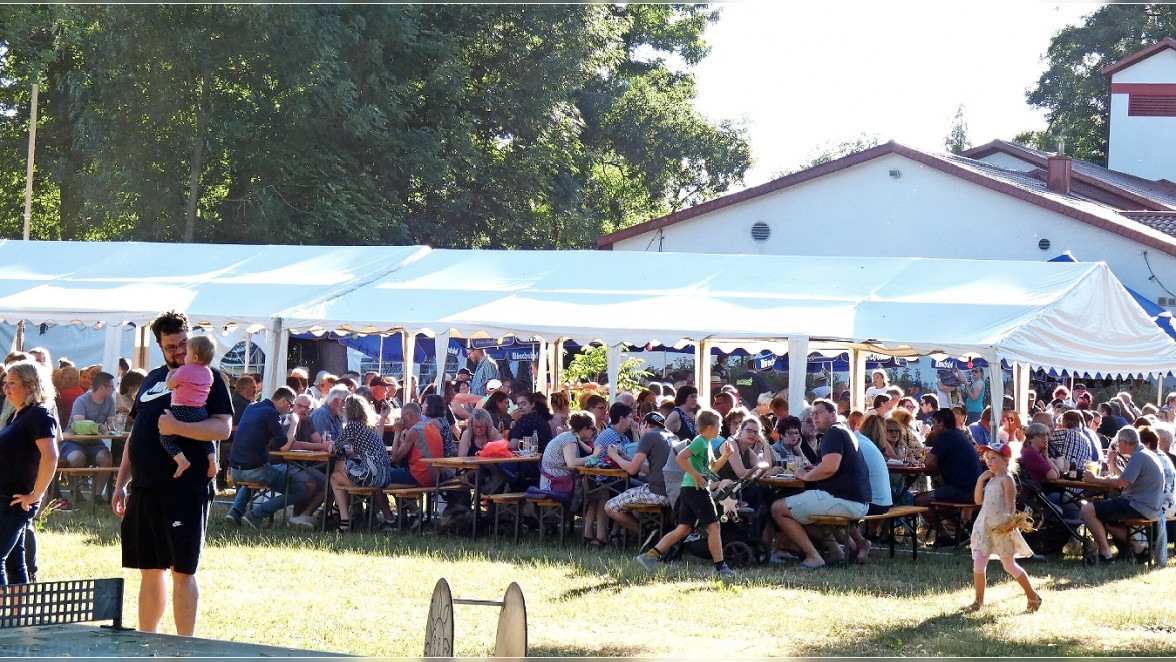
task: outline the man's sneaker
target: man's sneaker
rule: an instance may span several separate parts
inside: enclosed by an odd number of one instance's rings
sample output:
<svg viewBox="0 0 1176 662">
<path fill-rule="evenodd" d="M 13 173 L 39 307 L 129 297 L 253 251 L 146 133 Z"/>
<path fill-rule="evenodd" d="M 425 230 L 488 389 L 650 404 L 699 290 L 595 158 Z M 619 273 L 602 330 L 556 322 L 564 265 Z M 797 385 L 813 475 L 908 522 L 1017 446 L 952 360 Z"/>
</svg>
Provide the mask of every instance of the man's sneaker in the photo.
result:
<svg viewBox="0 0 1176 662">
<path fill-rule="evenodd" d="M 261 527 L 261 520 L 250 511 L 242 516 L 241 521 L 250 528 L 258 531 Z"/>
<path fill-rule="evenodd" d="M 657 569 L 658 559 L 656 554 L 652 549 L 648 552 L 637 556 L 636 560 L 646 571 L 653 572 Z"/>
<path fill-rule="evenodd" d="M 715 570 L 715 577 L 719 579 L 732 579 L 736 577 L 737 573 L 725 564 Z"/>
<path fill-rule="evenodd" d="M 234 509 L 230 509 L 224 517 L 225 522 L 234 526 L 240 526 L 242 518 L 241 513 L 240 513 Z"/>
<path fill-rule="evenodd" d="M 73 506 L 69 501 L 64 498 L 59 498 L 56 502 L 54 510 L 65 513 L 73 512 L 75 510 Z"/>
<path fill-rule="evenodd" d="M 291 526 L 313 528 L 314 524 L 310 517 L 305 515 L 299 515 L 290 517 L 288 523 Z"/>
</svg>

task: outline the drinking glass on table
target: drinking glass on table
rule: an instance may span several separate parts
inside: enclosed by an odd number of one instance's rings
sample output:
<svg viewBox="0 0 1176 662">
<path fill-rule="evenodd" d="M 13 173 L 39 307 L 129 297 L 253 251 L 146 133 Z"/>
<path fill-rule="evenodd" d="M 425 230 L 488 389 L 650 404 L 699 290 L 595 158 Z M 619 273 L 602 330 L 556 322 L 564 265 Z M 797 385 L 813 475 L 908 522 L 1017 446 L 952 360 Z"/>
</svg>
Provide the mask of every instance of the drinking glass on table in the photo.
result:
<svg viewBox="0 0 1176 662">
<path fill-rule="evenodd" d="M 1086 468 L 1091 474 L 1097 477 L 1100 473 L 1100 462 L 1091 461 L 1087 463 Z"/>
</svg>

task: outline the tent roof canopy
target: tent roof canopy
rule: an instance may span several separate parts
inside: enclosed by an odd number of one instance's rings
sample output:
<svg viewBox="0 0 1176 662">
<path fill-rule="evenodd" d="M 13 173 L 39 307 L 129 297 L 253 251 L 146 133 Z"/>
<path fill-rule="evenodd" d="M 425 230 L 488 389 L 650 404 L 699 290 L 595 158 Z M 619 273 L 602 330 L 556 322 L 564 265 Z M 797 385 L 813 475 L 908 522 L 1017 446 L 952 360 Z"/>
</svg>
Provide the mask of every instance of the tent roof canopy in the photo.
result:
<svg viewBox="0 0 1176 662">
<path fill-rule="evenodd" d="M 401 331 L 462 335 L 568 337 L 582 344 L 594 341 L 674 344 L 687 339 L 750 344 L 793 337 L 899 356 L 975 354 L 1038 366 L 1119 374 L 1144 374 L 1176 370 L 1176 344 L 1153 323 L 1104 264 L 887 258 L 769 256 L 591 251 L 494 251 L 436 250 L 364 286 L 321 304 L 282 310 L 283 325 L 293 329 L 328 328 L 367 333 Z"/>
<path fill-rule="evenodd" d="M 216 325 L 242 324 L 254 327 L 269 326 L 276 310 L 339 294 L 427 253 L 427 247 L 393 247 L 267 246 L 116 242 L 53 242 L 6 240 L 0 242 L 0 313 L 5 319 L 65 323 L 149 323 L 162 311 L 174 309 L 186 312 L 193 320 Z"/>
<path fill-rule="evenodd" d="M 259 246 L 82 242 L 0 241 L 0 315 L 10 320 L 146 324 L 162 310 L 177 309 L 202 323 L 310 331 L 325 329 L 363 333 L 418 332 L 468 337 L 570 338 L 579 342 L 651 344 L 704 340 L 723 346 L 742 345 L 752 350 L 791 338 L 809 338 L 814 348 L 858 348 L 889 355 L 975 355 L 1057 369 L 1117 375 L 1165 373 L 1176 369 L 1176 342 L 1160 330 L 1104 264 L 885 258 L 769 256 L 595 251 L 523 251 L 433 250 L 426 247 Z"/>
</svg>

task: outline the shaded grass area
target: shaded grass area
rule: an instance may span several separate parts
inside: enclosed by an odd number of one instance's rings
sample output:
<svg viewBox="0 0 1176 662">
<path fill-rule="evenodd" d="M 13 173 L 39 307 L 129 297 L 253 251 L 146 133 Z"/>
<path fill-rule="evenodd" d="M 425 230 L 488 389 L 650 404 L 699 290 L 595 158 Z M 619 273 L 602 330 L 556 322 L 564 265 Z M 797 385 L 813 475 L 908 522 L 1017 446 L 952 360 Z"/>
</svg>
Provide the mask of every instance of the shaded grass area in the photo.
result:
<svg viewBox="0 0 1176 662">
<path fill-rule="evenodd" d="M 711 579 L 711 564 L 702 560 L 674 564 L 649 575 L 634 564 L 630 553 L 597 550 L 391 533 L 338 535 L 275 528 L 257 531 L 227 527 L 214 516 L 199 577 L 202 596 L 198 634 L 210 638 L 374 656 L 418 656 L 422 650 L 428 603 L 437 578 L 447 577 L 455 597 L 500 599 L 510 581 L 518 581 L 527 596 L 530 654 L 549 656 L 682 656 L 699 657 L 939 655 L 943 656 L 1176 655 L 1175 567 L 1160 570 L 1131 565 L 1087 567 L 1075 559 L 1023 563 L 1046 600 L 1041 612 L 1024 616 L 1024 595 L 995 563 L 990 565 L 987 607 L 977 614 L 960 611 L 972 601 L 971 560 L 964 554 L 921 554 L 916 565 L 903 553 L 891 560 L 876 552 L 870 565 L 810 572 L 785 565 L 748 569 L 734 583 L 720 584 Z M 135 625 L 138 573 L 121 569 L 117 519 L 105 512 L 95 521 L 82 513 L 54 513 L 39 536 L 41 580 L 120 576 L 128 580 L 127 623 Z M 486 607 L 456 606 L 456 656 L 483 656 L 492 654 L 498 610 Z M 170 613 L 164 618 L 163 631 L 174 632 Z"/>
</svg>

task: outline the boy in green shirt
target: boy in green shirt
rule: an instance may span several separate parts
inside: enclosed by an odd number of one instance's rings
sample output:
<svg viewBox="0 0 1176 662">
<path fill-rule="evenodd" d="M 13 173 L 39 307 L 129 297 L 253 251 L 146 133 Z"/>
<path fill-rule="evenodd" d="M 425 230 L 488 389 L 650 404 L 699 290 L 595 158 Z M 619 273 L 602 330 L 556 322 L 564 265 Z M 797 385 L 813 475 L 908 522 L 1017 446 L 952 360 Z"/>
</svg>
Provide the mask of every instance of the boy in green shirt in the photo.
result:
<svg viewBox="0 0 1176 662">
<path fill-rule="evenodd" d="M 668 533 L 648 552 L 637 557 L 637 562 L 648 571 L 656 570 L 658 560 L 669 548 L 690 534 L 696 523 L 706 529 L 708 546 L 715 564 L 715 575 L 719 578 L 733 578 L 736 573 L 726 565 L 723 556 L 719 519 L 709 489 L 709 480 L 728 460 L 733 451 L 731 442 L 722 443 L 722 455 L 716 460 L 711 442 L 720 436 L 721 419 L 717 413 L 711 410 L 703 410 L 697 415 L 696 422 L 698 436 L 677 455 L 676 460 L 685 472 L 678 504 L 678 526 Z"/>
</svg>

